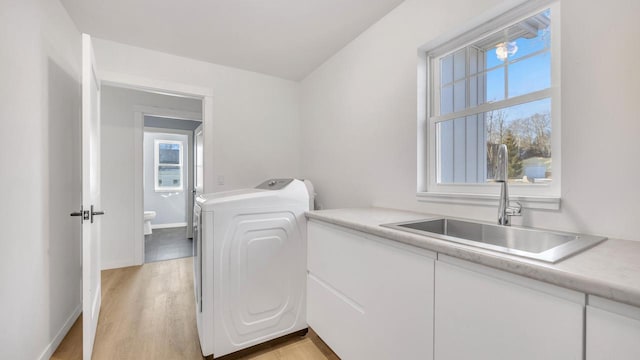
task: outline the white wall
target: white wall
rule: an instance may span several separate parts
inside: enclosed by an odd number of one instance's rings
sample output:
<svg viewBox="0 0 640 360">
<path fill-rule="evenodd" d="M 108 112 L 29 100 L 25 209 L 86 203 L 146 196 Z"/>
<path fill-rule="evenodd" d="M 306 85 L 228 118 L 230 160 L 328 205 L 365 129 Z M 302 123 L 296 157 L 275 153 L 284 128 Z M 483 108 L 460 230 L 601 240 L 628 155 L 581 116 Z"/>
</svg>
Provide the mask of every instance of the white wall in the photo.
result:
<svg viewBox="0 0 640 360">
<path fill-rule="evenodd" d="M 69 217 L 70 212 L 79 210 L 81 202 L 79 149 L 81 36 L 58 1 L 46 0 L 20 0 L 0 2 L 0 105 L 0 137 L 4 150 L 0 152 L 1 174 L 0 227 L 2 231 L 0 242 L 0 359 L 29 359 L 48 358 L 79 313 L 81 301 L 81 260 L 80 223 L 78 219 Z"/>
<path fill-rule="evenodd" d="M 505 3 L 498 0 L 407 0 L 302 81 L 301 96 L 303 175 L 314 182 L 320 203 L 326 208 L 377 205 L 495 221 L 497 209 L 490 207 L 421 203 L 416 201 L 417 104 L 416 85 L 417 48 L 445 33 L 451 33 L 462 24 Z M 640 177 L 637 140 L 640 129 L 636 106 L 640 97 L 640 74 L 635 63 L 640 54 L 640 29 L 637 25 L 640 2 L 628 0 L 614 0 L 600 6 L 586 6 L 581 0 L 562 0 L 562 202 L 560 211 L 525 210 L 523 218 L 513 218 L 514 222 L 533 226 L 608 235 L 615 238 L 639 239 L 635 225 L 640 208 L 640 192 L 637 181 Z"/>
<path fill-rule="evenodd" d="M 150 222 L 152 225 L 175 224 L 186 224 L 187 199 L 186 194 L 189 193 L 188 182 L 190 175 L 188 156 L 189 145 L 188 144 L 188 135 L 153 132 L 149 132 L 145 131 L 144 136 L 144 211 L 156 211 L 156 218 Z M 155 159 L 154 147 L 155 140 L 163 140 L 178 141 L 182 142 L 183 146 L 182 160 L 183 164 L 183 191 L 159 192 L 155 192 L 155 175 L 154 171 Z"/>
<path fill-rule="evenodd" d="M 139 106 L 164 108 L 179 111 L 186 111 L 200 113 L 202 109 L 201 100 L 157 94 L 109 86 L 103 86 L 101 100 L 101 177 L 102 207 L 106 214 L 102 219 L 101 258 L 103 269 L 135 265 L 135 222 L 139 217 L 134 213 L 135 190 L 135 172 L 143 170 L 135 168 L 135 151 L 142 151 L 142 148 L 136 149 L 134 127 L 134 113 Z M 118 171 L 108 171 L 115 168 Z"/>
<path fill-rule="evenodd" d="M 96 39 L 94 43 L 99 71 L 126 74 L 132 76 L 213 89 L 213 139 L 204 139 L 213 146 L 204 149 L 214 149 L 205 153 L 205 157 L 212 157 L 213 169 L 208 169 L 212 175 L 205 179 L 206 192 L 213 192 L 253 186 L 268 178 L 277 177 L 299 177 L 301 173 L 299 99 L 299 83 L 288 80 L 176 56 L 104 40 Z M 220 177 L 224 177 L 224 184 L 217 183 Z"/>
</svg>

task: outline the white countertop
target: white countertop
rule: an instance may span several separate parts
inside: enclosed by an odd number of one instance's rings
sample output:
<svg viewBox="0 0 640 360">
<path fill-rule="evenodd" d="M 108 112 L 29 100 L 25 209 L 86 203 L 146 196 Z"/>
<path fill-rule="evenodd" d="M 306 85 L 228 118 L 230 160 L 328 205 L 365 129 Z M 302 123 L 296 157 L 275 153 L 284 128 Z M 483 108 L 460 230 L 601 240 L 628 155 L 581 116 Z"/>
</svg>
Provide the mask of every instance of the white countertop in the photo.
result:
<svg viewBox="0 0 640 360">
<path fill-rule="evenodd" d="M 430 237 L 392 229 L 379 226 L 383 224 L 431 218 L 438 218 L 443 216 L 405 211 L 379 208 L 355 208 L 312 211 L 307 213 L 308 218 L 346 227 L 462 259 L 571 289 L 636 306 L 640 306 L 640 241 L 636 241 L 609 239 L 587 250 L 554 264 L 505 254 Z"/>
</svg>

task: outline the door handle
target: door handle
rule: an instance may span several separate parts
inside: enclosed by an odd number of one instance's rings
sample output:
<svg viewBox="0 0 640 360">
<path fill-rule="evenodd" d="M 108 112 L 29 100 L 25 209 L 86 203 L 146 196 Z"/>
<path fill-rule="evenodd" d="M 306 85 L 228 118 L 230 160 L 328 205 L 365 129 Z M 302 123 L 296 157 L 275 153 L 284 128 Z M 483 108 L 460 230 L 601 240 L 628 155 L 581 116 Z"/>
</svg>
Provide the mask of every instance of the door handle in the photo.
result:
<svg viewBox="0 0 640 360">
<path fill-rule="evenodd" d="M 77 216 L 81 217 L 81 222 L 82 224 L 84 220 L 89 220 L 90 218 L 90 216 L 89 211 L 85 210 L 84 211 L 82 205 L 81 208 L 79 212 L 74 212 L 70 213 L 70 216 Z"/>
<path fill-rule="evenodd" d="M 94 216 L 99 215 L 103 215 L 105 214 L 104 211 L 94 211 L 94 207 L 95 206 L 91 205 L 91 208 L 90 215 L 91 213 L 90 220 L 92 224 L 94 221 Z"/>
</svg>

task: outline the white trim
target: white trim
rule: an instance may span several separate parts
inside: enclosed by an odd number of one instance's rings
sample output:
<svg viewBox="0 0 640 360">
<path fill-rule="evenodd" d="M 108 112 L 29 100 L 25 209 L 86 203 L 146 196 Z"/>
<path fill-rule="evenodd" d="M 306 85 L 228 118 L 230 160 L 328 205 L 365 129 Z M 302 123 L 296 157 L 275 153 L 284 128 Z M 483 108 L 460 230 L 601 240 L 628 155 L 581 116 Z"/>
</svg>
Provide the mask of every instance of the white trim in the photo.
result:
<svg viewBox="0 0 640 360">
<path fill-rule="evenodd" d="M 499 195 L 495 194 L 480 194 L 456 193 L 418 192 L 416 196 L 418 201 L 423 202 L 443 203 L 467 205 L 485 206 L 498 207 Z M 546 196 L 510 196 L 510 200 L 520 202 L 524 208 L 534 209 L 555 210 L 559 210 L 561 202 L 560 197 Z"/>
<path fill-rule="evenodd" d="M 135 110 L 134 115 L 134 175 L 134 226 L 134 257 L 136 266 L 144 264 L 144 176 L 144 113 Z"/>
<path fill-rule="evenodd" d="M 146 78 L 133 75 L 100 70 L 99 74 L 103 84 L 156 93 L 174 96 L 181 96 L 191 98 L 200 98 L 209 96 L 213 96 L 213 89 L 174 82 L 162 80 Z"/>
<path fill-rule="evenodd" d="M 216 153 L 214 146 L 214 129 L 213 114 L 214 108 L 213 97 L 204 97 L 203 104 L 203 114 L 207 114 L 203 119 L 202 129 L 203 135 L 203 184 L 202 193 L 213 192 L 214 187 L 215 171 L 216 172 L 213 154 Z M 210 153 L 210 157 L 206 155 Z"/>
<path fill-rule="evenodd" d="M 171 228 L 186 227 L 188 223 L 184 222 L 180 222 L 182 223 L 177 223 L 157 224 L 152 224 L 151 227 L 153 229 L 160 229 Z"/>
<path fill-rule="evenodd" d="M 170 134 L 181 135 L 188 136 L 186 137 L 192 136 L 193 131 L 182 129 L 161 128 L 157 127 L 152 127 L 144 126 L 143 128 L 143 132 L 148 133 Z"/>
<path fill-rule="evenodd" d="M 136 259 L 129 259 L 127 260 L 121 260 L 104 263 L 102 265 L 101 270 L 107 270 L 121 268 L 134 266 L 138 266 L 143 265 L 138 263 Z"/>
<path fill-rule="evenodd" d="M 553 160 L 551 165 L 553 180 L 551 184 L 553 196 L 561 197 L 561 173 L 562 165 L 561 146 L 562 132 L 561 119 L 562 115 L 561 108 L 562 101 L 561 96 L 561 41 L 562 37 L 561 30 L 561 6 L 559 1 L 550 5 L 551 12 L 551 26 L 552 30 L 551 53 L 551 73 L 552 107 L 551 111 L 552 127 L 551 143 L 552 155 Z"/>
<path fill-rule="evenodd" d="M 149 106 L 137 105 L 133 107 L 135 112 L 143 113 L 144 116 L 149 116 L 179 120 L 188 120 L 193 121 L 202 122 L 202 114 L 197 112 L 178 110 L 163 107 Z"/>
<path fill-rule="evenodd" d="M 82 312 L 82 302 L 76 306 L 76 307 L 72 312 L 65 322 L 61 328 L 52 340 L 45 348 L 41 354 L 38 358 L 38 360 L 47 360 L 51 357 L 62 341 L 68 333 L 73 325 L 77 320 Z"/>
<path fill-rule="evenodd" d="M 193 172 L 192 170 L 193 178 L 193 190 L 195 190 L 195 195 L 203 193 L 203 189 L 204 185 L 202 181 L 198 182 L 198 174 L 199 176 L 198 167 L 200 166 L 204 167 L 204 164 L 200 165 L 200 160 L 198 157 L 198 149 L 197 145 L 198 137 L 201 137 L 202 140 L 204 135 L 202 125 L 200 125 L 194 130 L 193 135 L 193 141 L 192 145 L 193 155 Z M 202 177 L 204 180 L 204 169 L 202 169 Z M 201 152 L 200 156 L 204 155 Z"/>
<path fill-rule="evenodd" d="M 501 4 L 484 13 L 479 14 L 462 26 L 446 33 L 424 44 L 418 48 L 418 54 L 429 52 L 435 55 L 442 55 L 449 52 L 453 52 L 471 43 L 477 38 L 481 38 L 494 33 L 496 28 L 503 27 L 504 22 L 503 18 L 507 15 L 510 19 L 521 18 L 526 18 L 526 15 L 543 9 L 550 6 L 555 0 L 513 0 L 511 1 L 505 1 Z"/>
<path fill-rule="evenodd" d="M 429 177 L 429 153 L 429 134 L 427 118 L 429 111 L 429 102 L 426 98 L 430 95 L 427 90 L 430 79 L 427 63 L 427 58 L 426 51 L 418 51 L 417 68 L 417 165 L 417 192 L 427 192 Z"/>
</svg>

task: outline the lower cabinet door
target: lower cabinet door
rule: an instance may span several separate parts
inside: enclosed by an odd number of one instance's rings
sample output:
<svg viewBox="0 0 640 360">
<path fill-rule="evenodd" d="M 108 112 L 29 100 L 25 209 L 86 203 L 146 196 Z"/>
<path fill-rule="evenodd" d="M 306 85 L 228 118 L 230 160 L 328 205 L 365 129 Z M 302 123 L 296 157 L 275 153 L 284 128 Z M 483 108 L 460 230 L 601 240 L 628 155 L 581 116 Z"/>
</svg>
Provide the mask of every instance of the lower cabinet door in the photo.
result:
<svg viewBox="0 0 640 360">
<path fill-rule="evenodd" d="M 355 359 L 364 359 L 367 349 L 373 345 L 367 343 L 366 333 L 366 322 L 362 307 L 310 273 L 307 283 L 307 321 L 313 329 L 342 360 Z"/>
<path fill-rule="evenodd" d="M 532 359 L 583 359 L 583 327 L 585 295 L 576 292 L 486 267 L 441 255 L 435 266 L 435 346 L 434 356 L 436 360 L 471 359 L 517 359 L 521 360 Z"/>
<path fill-rule="evenodd" d="M 640 359 L 640 308 L 617 303 L 611 301 L 590 296 L 587 308 L 586 333 L 586 345 L 587 360 L 607 360 L 611 359 L 622 360 L 635 360 Z"/>
<path fill-rule="evenodd" d="M 428 360 L 433 358 L 433 288 L 435 255 L 431 252 L 367 234 L 311 220 L 308 225 L 308 268 L 307 319 L 310 326 L 332 349 L 342 360 L 374 360 L 379 359 Z"/>
</svg>

